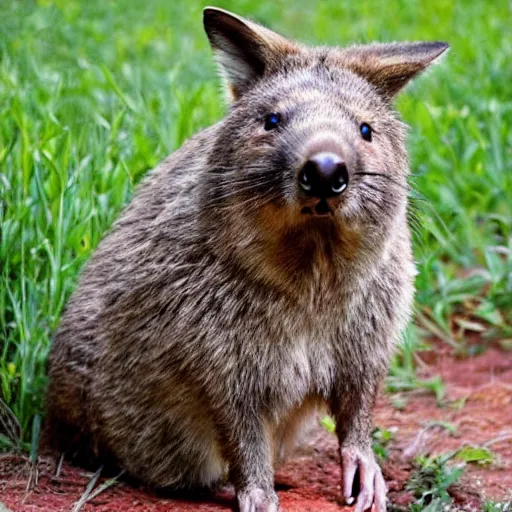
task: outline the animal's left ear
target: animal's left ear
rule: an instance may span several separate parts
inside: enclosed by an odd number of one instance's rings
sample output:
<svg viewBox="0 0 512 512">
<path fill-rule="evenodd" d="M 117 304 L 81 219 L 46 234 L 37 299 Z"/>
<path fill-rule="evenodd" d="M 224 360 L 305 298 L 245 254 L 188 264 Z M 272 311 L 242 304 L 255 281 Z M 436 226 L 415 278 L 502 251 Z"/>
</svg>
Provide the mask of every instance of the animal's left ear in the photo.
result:
<svg viewBox="0 0 512 512">
<path fill-rule="evenodd" d="M 423 71 L 438 59 L 450 46 L 444 42 L 415 42 L 409 43 L 374 44 L 370 45 L 350 47 L 342 52 L 343 65 L 367 80 L 377 88 L 386 98 L 390 99 L 400 91 L 410 80 Z"/>
</svg>

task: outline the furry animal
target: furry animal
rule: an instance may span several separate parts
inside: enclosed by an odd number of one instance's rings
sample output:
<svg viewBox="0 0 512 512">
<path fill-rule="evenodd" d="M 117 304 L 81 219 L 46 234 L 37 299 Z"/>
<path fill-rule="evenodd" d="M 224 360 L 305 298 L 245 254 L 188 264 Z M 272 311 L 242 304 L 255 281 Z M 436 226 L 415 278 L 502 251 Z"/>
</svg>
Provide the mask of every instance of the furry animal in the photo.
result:
<svg viewBox="0 0 512 512">
<path fill-rule="evenodd" d="M 49 362 L 46 436 L 53 447 L 80 462 L 112 461 L 137 479 L 155 487 L 181 488 L 212 485 L 228 474 L 235 487 L 241 512 L 278 510 L 278 500 L 273 481 L 273 467 L 306 418 L 319 406 L 326 405 L 336 420 L 340 449 L 344 498 L 361 512 L 374 504 L 377 512 L 385 512 L 386 485 L 371 449 L 372 411 L 379 384 L 386 374 L 390 357 L 410 314 L 415 270 L 406 215 L 408 162 L 405 146 L 405 129 L 392 107 L 394 95 L 449 47 L 441 42 L 377 44 L 339 48 L 307 48 L 258 25 L 216 7 L 204 10 L 204 26 L 223 75 L 231 102 L 227 116 L 220 122 L 200 132 L 151 172 L 86 266 L 55 336 Z M 357 473 L 360 480 L 358 496 L 351 495 Z"/>
</svg>

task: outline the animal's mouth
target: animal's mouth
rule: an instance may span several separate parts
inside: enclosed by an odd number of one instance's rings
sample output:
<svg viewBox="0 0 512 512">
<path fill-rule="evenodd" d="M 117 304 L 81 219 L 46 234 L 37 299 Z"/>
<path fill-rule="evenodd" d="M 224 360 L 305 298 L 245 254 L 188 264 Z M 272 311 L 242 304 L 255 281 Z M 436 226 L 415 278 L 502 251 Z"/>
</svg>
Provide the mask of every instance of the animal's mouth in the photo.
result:
<svg viewBox="0 0 512 512">
<path fill-rule="evenodd" d="M 320 199 L 315 205 L 309 206 L 304 206 L 301 210 L 301 214 L 314 216 L 315 217 L 326 217 L 333 216 L 334 212 L 326 199 Z"/>
</svg>

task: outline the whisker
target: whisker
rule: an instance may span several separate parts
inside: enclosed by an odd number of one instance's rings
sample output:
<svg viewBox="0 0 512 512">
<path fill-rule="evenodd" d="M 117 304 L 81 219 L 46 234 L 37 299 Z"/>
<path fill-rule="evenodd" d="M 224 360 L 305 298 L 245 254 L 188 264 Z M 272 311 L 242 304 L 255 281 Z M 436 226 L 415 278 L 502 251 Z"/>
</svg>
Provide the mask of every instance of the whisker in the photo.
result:
<svg viewBox="0 0 512 512">
<path fill-rule="evenodd" d="M 389 200 L 386 196 L 382 195 L 379 196 L 379 201 L 377 201 L 374 197 L 367 195 L 363 195 L 364 201 L 368 200 L 374 204 L 379 206 L 381 209 L 383 206 L 383 204 L 388 206 L 389 207 L 393 207 L 397 204 Z M 360 188 L 364 189 L 363 190 L 367 187 L 364 186 Z M 368 185 L 366 184 L 361 184 L 364 185 Z"/>
<path fill-rule="evenodd" d="M 235 166 L 220 166 L 218 165 L 213 168 L 207 171 L 208 174 L 223 174 L 230 171 L 239 171 L 241 167 Z M 254 164 L 248 164 L 243 166 L 243 170 L 245 171 L 264 170 L 268 169 L 268 164 L 258 163 Z"/>
<path fill-rule="evenodd" d="M 220 211 L 226 212 L 232 210 L 239 210 L 243 208 L 244 213 L 252 213 L 253 211 L 266 205 L 279 198 L 276 196 L 268 196 L 263 200 L 259 197 L 251 197 L 239 202 L 233 203 L 211 204 L 207 204 L 207 207 Z"/>
<path fill-rule="evenodd" d="M 387 189 L 386 191 L 370 183 L 359 181 L 360 185 L 364 187 L 362 188 L 369 188 L 376 191 L 380 193 L 388 193 Z"/>
<path fill-rule="evenodd" d="M 255 193 L 260 192 L 261 194 L 261 185 L 266 185 L 267 193 L 280 185 L 277 181 L 264 181 L 256 183 L 249 183 L 245 186 L 237 186 L 230 190 L 224 190 L 217 194 L 213 194 L 211 198 L 213 200 L 222 200 L 231 198 L 236 196 L 243 195 L 253 192 Z"/>
<path fill-rule="evenodd" d="M 216 181 L 215 183 L 219 183 L 223 185 L 237 186 L 238 185 L 242 186 L 245 185 L 257 184 L 272 183 L 277 181 L 276 177 L 272 176 L 246 176 L 239 178 L 235 178 L 226 176 L 225 179 Z"/>
<path fill-rule="evenodd" d="M 277 195 L 279 191 L 279 183 L 275 182 L 268 182 L 255 184 L 254 183 L 241 187 L 238 186 L 228 190 L 222 188 L 214 189 L 211 194 L 208 194 L 207 200 L 214 202 L 222 202 L 237 197 L 242 197 L 249 195 L 257 198 L 263 196 L 267 197 L 270 195 Z M 262 191 L 263 184 L 265 187 L 265 192 Z"/>
<path fill-rule="evenodd" d="M 370 197 L 365 197 L 365 201 L 367 201 L 371 203 L 381 210 L 384 210 L 383 206 L 384 205 L 380 204 L 372 198 Z"/>
<path fill-rule="evenodd" d="M 405 185 L 401 183 L 393 178 L 383 173 L 365 172 L 355 172 L 354 175 L 370 176 L 374 176 L 379 177 L 386 179 L 400 187 L 408 191 L 412 190 L 409 184 Z"/>
</svg>

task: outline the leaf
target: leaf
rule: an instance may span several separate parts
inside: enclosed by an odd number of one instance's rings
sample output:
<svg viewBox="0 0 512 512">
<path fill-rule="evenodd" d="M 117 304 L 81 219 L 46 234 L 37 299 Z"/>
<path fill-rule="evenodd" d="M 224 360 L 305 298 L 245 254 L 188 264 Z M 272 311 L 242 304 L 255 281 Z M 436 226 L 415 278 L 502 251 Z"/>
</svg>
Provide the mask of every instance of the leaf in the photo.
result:
<svg viewBox="0 0 512 512">
<path fill-rule="evenodd" d="M 37 460 L 40 431 L 41 423 L 41 417 L 38 413 L 34 417 L 32 427 L 32 440 L 30 454 L 30 459 L 32 464 L 36 464 Z"/>
<path fill-rule="evenodd" d="M 444 512 L 446 509 L 446 503 L 442 500 L 438 498 L 433 500 L 432 501 L 426 508 L 423 508 L 423 512 Z"/>
<path fill-rule="evenodd" d="M 394 438 L 394 435 L 396 431 L 396 429 L 378 428 L 374 430 L 373 434 L 373 438 L 380 443 L 384 445 Z"/>
<path fill-rule="evenodd" d="M 380 461 L 386 460 L 388 456 L 386 448 L 381 444 L 375 441 L 372 445 L 372 449 L 374 453 Z"/>
<path fill-rule="evenodd" d="M 7 373 L 8 373 L 10 377 L 14 377 L 16 373 L 16 366 L 13 362 L 7 364 Z"/>
<path fill-rule="evenodd" d="M 476 322 L 470 321 L 460 318 L 456 318 L 455 321 L 461 328 L 467 331 L 479 332 L 483 332 L 487 329 L 486 328 L 485 326 L 481 324 Z"/>
<path fill-rule="evenodd" d="M 499 327 L 503 325 L 504 321 L 502 316 L 500 312 L 492 303 L 488 301 L 484 301 L 475 309 L 474 313 L 481 318 L 485 320 L 491 324 Z"/>
<path fill-rule="evenodd" d="M 320 423 L 325 429 L 331 433 L 335 433 L 336 429 L 336 425 L 335 422 L 332 417 L 326 415 L 320 419 Z"/>
<path fill-rule="evenodd" d="M 493 462 L 494 456 L 490 450 L 484 447 L 480 447 L 476 446 L 466 445 L 457 451 L 456 456 L 459 460 L 462 460 L 467 463 L 489 464 Z"/>
</svg>

